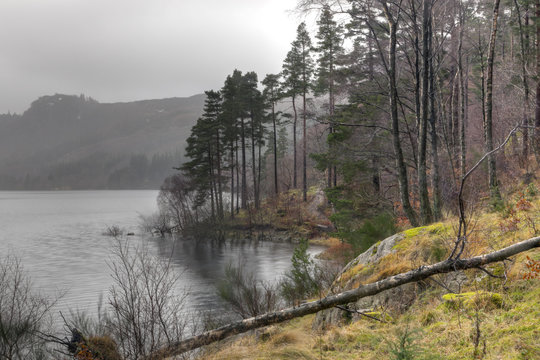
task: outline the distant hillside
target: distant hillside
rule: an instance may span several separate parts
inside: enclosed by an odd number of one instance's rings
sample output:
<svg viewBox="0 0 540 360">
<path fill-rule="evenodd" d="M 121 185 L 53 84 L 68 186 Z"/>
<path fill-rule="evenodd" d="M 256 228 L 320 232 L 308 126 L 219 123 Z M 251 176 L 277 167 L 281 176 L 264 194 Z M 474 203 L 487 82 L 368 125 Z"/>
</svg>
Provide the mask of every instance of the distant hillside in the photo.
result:
<svg viewBox="0 0 540 360">
<path fill-rule="evenodd" d="M 21 115 L 0 115 L 0 189 L 94 189 L 117 188 L 158 188 L 164 177 L 173 172 L 172 167 L 181 164 L 186 141 L 192 126 L 203 112 L 204 94 L 185 98 L 176 98 L 119 103 L 100 103 L 84 95 L 78 96 L 58 94 L 39 98 Z"/>
</svg>

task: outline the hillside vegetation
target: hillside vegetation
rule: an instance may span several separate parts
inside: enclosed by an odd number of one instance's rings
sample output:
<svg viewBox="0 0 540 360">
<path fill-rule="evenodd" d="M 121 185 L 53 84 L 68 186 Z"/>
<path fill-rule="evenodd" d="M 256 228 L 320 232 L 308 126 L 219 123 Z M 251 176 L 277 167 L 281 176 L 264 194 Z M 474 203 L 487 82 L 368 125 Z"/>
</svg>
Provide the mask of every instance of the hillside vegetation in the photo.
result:
<svg viewBox="0 0 540 360">
<path fill-rule="evenodd" d="M 390 301 L 373 301 L 370 309 L 361 308 L 367 316 L 336 310 L 340 315 L 337 320 L 321 320 L 321 314 L 293 320 L 284 325 L 268 327 L 227 343 L 206 350 L 203 358 L 208 359 L 408 359 L 540 359 L 540 279 L 525 279 L 538 274 L 531 269 L 540 262 L 540 249 L 520 255 L 505 263 L 491 265 L 487 269 L 495 278 L 480 270 L 467 271 L 456 276 L 441 275 L 432 280 L 416 284 Z M 344 269 L 333 285 L 332 292 L 348 289 L 444 259 L 448 256 L 454 241 L 457 220 L 452 217 L 442 222 L 403 231 L 390 251 L 375 262 L 366 266 L 355 259 Z M 471 222 L 472 231 L 463 257 L 480 255 L 540 234 L 540 198 L 535 184 L 514 189 L 507 202 L 496 211 L 477 211 Z M 367 250 L 369 256 L 374 256 L 380 246 L 380 241 Z M 407 297 L 407 290 L 414 299 L 405 306 L 399 306 Z M 356 309 L 355 304 L 350 304 L 350 309 Z"/>
<path fill-rule="evenodd" d="M 0 189 L 83 189 L 118 188 L 159 188 L 164 178 L 173 173 L 172 167 L 181 164 L 186 140 L 190 129 L 202 111 L 205 95 L 197 95 L 187 98 L 176 98 L 117 103 L 101 103 L 86 96 L 56 94 L 39 98 L 21 115 L 0 115 Z"/>
</svg>

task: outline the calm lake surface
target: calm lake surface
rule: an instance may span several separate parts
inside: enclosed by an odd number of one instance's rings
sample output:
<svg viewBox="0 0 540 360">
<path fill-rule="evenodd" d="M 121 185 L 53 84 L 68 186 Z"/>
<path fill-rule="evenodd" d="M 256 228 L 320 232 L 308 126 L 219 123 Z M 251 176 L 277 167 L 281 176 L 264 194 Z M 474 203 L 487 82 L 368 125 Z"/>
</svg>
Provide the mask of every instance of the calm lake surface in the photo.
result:
<svg viewBox="0 0 540 360">
<path fill-rule="evenodd" d="M 216 285 L 223 276 L 225 267 L 229 264 L 244 263 L 248 272 L 257 274 L 259 278 L 268 281 L 275 280 L 289 268 L 294 244 L 250 241 L 226 241 L 220 244 L 182 240 L 163 239 L 142 234 L 139 228 L 139 214 L 147 215 L 157 210 L 156 199 L 158 191 L 138 191 L 108 191 L 0 192 L 0 256 L 12 254 L 20 258 L 36 289 L 51 296 L 60 293 L 64 293 L 55 309 L 65 314 L 78 309 L 95 315 L 99 296 L 106 303 L 112 280 L 108 264 L 113 258 L 111 254 L 117 240 L 103 234 L 109 226 L 116 225 L 128 232 L 135 232 L 135 236 L 128 237 L 129 241 L 139 245 L 147 243 L 152 254 L 168 259 L 171 255 L 176 270 L 182 274 L 178 288 L 190 287 L 187 310 L 225 309 L 226 305 L 216 296 Z M 316 248 L 309 251 L 316 252 L 321 250 Z"/>
</svg>

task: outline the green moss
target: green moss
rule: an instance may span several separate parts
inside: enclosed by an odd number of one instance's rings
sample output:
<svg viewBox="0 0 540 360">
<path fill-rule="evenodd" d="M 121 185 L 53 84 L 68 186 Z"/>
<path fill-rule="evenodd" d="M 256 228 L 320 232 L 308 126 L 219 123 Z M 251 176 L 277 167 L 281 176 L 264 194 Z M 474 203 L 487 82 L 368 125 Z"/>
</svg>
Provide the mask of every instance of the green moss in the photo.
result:
<svg viewBox="0 0 540 360">
<path fill-rule="evenodd" d="M 410 229 L 403 231 L 403 233 L 406 239 L 418 236 L 422 230 L 426 229 L 428 227 L 426 226 L 420 226 L 422 227 L 418 227 Z"/>
<path fill-rule="evenodd" d="M 427 226 L 423 226 L 410 229 L 406 230 L 402 232 L 405 236 L 405 238 L 412 238 L 424 233 L 435 234 L 442 234 L 448 231 L 449 227 L 443 224 L 444 223 L 438 222 L 440 223 L 435 223 Z"/>
<path fill-rule="evenodd" d="M 376 267 L 372 264 L 369 265 L 364 267 L 357 273 L 357 276 L 368 276 L 372 274 L 375 268 Z"/>
<path fill-rule="evenodd" d="M 502 308 L 503 304 L 503 299 L 501 294 L 484 291 L 477 291 L 475 292 L 467 292 L 458 294 L 452 293 L 445 294 L 442 298 L 444 305 L 447 309 L 454 310 L 462 308 L 469 310 L 479 307 L 485 309 Z"/>
<path fill-rule="evenodd" d="M 413 238 L 407 238 L 405 237 L 396 243 L 392 248 L 392 250 L 404 250 L 408 248 L 411 244 L 411 239 Z"/>
<path fill-rule="evenodd" d="M 440 222 L 439 223 L 435 223 L 431 225 L 428 226 L 426 230 L 431 234 L 435 234 L 440 235 L 445 234 L 449 229 L 449 227 L 444 224 Z"/>
<path fill-rule="evenodd" d="M 356 265 L 352 267 L 340 276 L 339 280 L 343 282 L 347 282 L 348 281 L 359 274 L 364 268 L 364 265 L 362 264 L 356 264 Z"/>
<path fill-rule="evenodd" d="M 392 322 L 394 321 L 393 317 L 388 314 L 389 313 L 378 311 L 373 311 L 369 312 L 363 313 L 369 317 L 373 317 L 386 322 Z"/>
</svg>

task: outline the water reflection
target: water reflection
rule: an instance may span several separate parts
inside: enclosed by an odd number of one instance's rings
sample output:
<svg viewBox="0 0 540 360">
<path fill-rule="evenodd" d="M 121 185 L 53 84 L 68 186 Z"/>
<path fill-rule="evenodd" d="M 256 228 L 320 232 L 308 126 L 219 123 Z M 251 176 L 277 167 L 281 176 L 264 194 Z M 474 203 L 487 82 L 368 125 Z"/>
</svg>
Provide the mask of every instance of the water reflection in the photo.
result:
<svg viewBox="0 0 540 360">
<path fill-rule="evenodd" d="M 259 280 L 268 281 L 277 281 L 291 266 L 290 260 L 295 244 L 252 240 L 247 239 L 241 240 L 227 240 L 219 242 L 205 241 L 198 241 L 190 239 L 180 239 L 166 238 L 155 240 L 159 255 L 164 258 L 171 257 L 178 271 L 183 271 L 180 286 L 189 287 L 190 291 L 189 299 L 189 306 L 192 310 L 219 309 L 224 310 L 228 309 L 226 304 L 217 296 L 216 286 L 223 277 L 228 264 L 235 266 L 243 266 L 247 274 L 255 274 Z M 313 247 L 309 249 L 311 253 L 319 252 L 321 248 Z"/>
<path fill-rule="evenodd" d="M 52 296 L 60 292 L 65 293 L 54 310 L 68 314 L 70 309 L 79 309 L 95 315 L 101 293 L 106 304 L 108 291 L 112 283 L 108 261 L 115 261 L 111 256 L 116 240 L 103 234 L 108 226 L 115 225 L 138 234 L 128 239 L 134 245 L 148 244 L 151 253 L 166 259 L 172 258 L 176 270 L 182 274 L 177 289 L 190 288 L 187 310 L 225 309 L 226 305 L 217 296 L 216 285 L 223 276 L 227 264 L 244 264 L 248 273 L 255 273 L 260 280 L 273 281 L 289 268 L 294 244 L 263 241 L 233 240 L 218 242 L 150 237 L 141 234 L 138 228 L 138 215 L 151 213 L 156 210 L 156 191 L 60 191 L 56 192 L 0 192 L 0 256 L 11 253 L 19 257 L 37 289 Z"/>
</svg>

